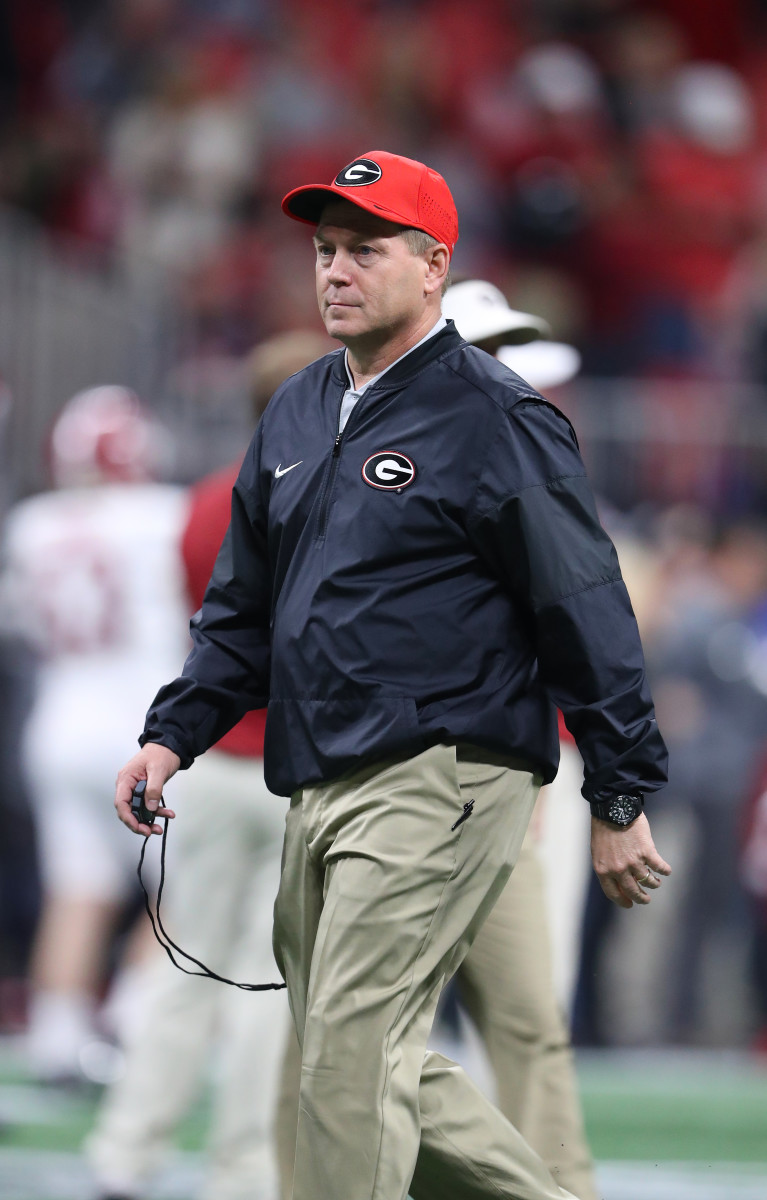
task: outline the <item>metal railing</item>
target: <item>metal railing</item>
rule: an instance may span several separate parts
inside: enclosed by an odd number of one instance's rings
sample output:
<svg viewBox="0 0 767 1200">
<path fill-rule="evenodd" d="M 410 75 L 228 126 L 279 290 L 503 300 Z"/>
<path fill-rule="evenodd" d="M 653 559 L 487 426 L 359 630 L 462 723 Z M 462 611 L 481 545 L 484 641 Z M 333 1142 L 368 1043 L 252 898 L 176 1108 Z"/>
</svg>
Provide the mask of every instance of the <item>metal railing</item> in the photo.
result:
<svg viewBox="0 0 767 1200">
<path fill-rule="evenodd" d="M 4 492 L 10 499 L 47 486 L 43 449 L 48 428 L 57 410 L 79 389 L 106 383 L 119 383 L 133 388 L 159 413 L 168 406 L 163 389 L 171 368 L 195 338 L 180 315 L 163 275 L 142 264 L 140 275 L 119 256 L 81 243 L 53 240 L 20 213 L 0 208 L 0 378 L 7 383 L 13 401 L 5 422 Z"/>
</svg>

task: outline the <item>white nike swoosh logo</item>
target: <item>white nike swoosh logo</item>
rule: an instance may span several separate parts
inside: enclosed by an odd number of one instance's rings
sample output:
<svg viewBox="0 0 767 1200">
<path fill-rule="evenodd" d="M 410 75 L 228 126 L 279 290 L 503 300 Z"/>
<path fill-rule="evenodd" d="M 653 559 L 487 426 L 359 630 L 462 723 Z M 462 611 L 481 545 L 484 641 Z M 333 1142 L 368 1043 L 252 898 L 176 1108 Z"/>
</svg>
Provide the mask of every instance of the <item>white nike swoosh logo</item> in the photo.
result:
<svg viewBox="0 0 767 1200">
<path fill-rule="evenodd" d="M 275 470 L 275 478 L 280 478 L 289 471 L 294 469 L 304 461 L 300 459 L 300 461 L 286 468 L 282 469 L 280 463 Z"/>
</svg>

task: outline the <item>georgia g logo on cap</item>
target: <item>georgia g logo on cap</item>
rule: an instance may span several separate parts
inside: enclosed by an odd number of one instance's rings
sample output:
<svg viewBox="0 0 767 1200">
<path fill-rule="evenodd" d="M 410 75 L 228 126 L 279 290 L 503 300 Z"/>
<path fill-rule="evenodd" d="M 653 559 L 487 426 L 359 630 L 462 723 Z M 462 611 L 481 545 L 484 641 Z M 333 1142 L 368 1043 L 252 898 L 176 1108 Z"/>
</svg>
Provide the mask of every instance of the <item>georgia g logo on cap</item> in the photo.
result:
<svg viewBox="0 0 767 1200">
<path fill-rule="evenodd" d="M 416 467 L 410 458 L 400 452 L 388 450 L 376 453 L 367 458 L 362 467 L 362 478 L 371 487 L 382 490 L 400 490 L 413 482 L 416 477 Z"/>
<path fill-rule="evenodd" d="M 377 182 L 382 176 L 381 167 L 374 161 L 368 158 L 360 158 L 345 167 L 336 177 L 334 182 L 336 186 L 365 186 Z"/>
</svg>

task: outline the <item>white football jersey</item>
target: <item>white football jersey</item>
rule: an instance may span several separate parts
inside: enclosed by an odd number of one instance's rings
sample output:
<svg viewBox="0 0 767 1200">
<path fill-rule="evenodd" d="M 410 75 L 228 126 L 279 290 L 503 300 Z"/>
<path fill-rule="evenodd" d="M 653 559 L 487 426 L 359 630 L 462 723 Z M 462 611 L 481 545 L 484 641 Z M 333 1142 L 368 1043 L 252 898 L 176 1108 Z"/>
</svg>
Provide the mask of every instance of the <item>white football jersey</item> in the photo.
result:
<svg viewBox="0 0 767 1200">
<path fill-rule="evenodd" d="M 37 719 L 46 709 L 50 718 L 91 738 L 128 721 L 131 729 L 130 753 L 135 752 L 135 739 L 143 726 L 143 716 L 158 686 L 178 675 L 188 648 L 188 611 L 179 544 L 186 516 L 186 492 L 168 484 L 117 484 L 49 492 L 20 502 L 9 514 L 6 525 L 0 621 L 24 635 L 39 650 L 42 660 Z"/>
</svg>

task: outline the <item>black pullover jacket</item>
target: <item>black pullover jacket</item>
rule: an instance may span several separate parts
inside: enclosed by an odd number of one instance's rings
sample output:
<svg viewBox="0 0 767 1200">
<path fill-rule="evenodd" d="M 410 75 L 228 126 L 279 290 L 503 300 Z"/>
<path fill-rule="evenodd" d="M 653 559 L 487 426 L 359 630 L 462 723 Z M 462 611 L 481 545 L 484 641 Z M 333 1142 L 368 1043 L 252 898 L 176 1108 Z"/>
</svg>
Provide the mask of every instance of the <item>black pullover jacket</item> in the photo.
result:
<svg viewBox="0 0 767 1200">
<path fill-rule="evenodd" d="M 249 709 L 267 705 L 265 778 L 271 791 L 286 796 L 304 785 L 330 781 L 368 761 L 417 754 L 434 743 L 467 742 L 528 761 L 550 782 L 558 766 L 557 706 L 561 709 L 585 762 L 584 796 L 601 800 L 626 791 L 653 791 L 665 783 L 666 750 L 654 719 L 638 632 L 613 545 L 599 523 L 574 432 L 566 418 L 510 370 L 464 341 L 451 323 L 412 352 L 366 390 L 338 435 L 340 404 L 348 383 L 342 350 L 331 353 L 288 379 L 275 393 L 249 447 L 233 491 L 232 517 L 201 609 L 191 621 L 193 647 L 180 677 L 157 693 L 141 741 L 161 742 L 179 754 L 184 767 L 218 740 Z"/>
</svg>

